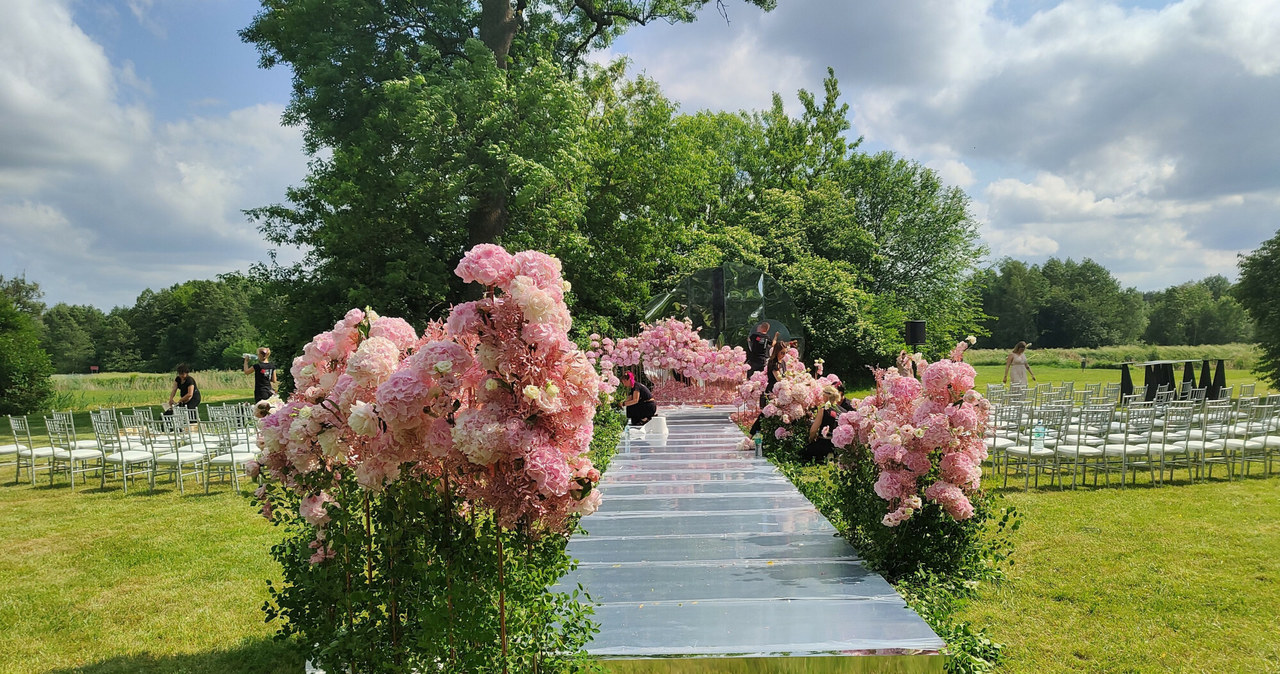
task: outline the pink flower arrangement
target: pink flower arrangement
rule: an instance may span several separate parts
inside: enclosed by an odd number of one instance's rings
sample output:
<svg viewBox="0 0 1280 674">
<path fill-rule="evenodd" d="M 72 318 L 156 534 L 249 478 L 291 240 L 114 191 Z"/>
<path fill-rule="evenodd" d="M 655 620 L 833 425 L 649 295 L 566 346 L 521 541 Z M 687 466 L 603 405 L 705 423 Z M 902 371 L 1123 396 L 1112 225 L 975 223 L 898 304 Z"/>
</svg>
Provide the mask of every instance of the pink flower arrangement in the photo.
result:
<svg viewBox="0 0 1280 674">
<path fill-rule="evenodd" d="M 738 386 L 744 382 L 749 368 L 744 350 L 740 347 L 717 347 L 702 337 L 689 319 L 668 318 L 653 324 L 643 324 L 641 332 L 636 336 L 617 340 L 591 335 L 588 357 L 600 367 L 604 393 L 612 393 L 620 383 L 613 369 L 641 367 L 655 385 L 652 391 L 656 399 L 669 404 L 719 404 L 732 402 Z"/>
<path fill-rule="evenodd" d="M 262 471 L 303 497 L 299 514 L 322 533 L 336 509 L 351 507 L 335 501 L 328 486 L 350 478 L 367 491 L 378 492 L 406 476 L 447 476 L 459 508 L 488 510 L 504 528 L 526 527 L 533 531 L 562 531 L 571 516 L 591 514 L 600 504 L 599 475 L 585 455 L 592 437 L 592 420 L 603 383 L 588 359 L 567 337 L 570 322 L 558 260 L 532 250 L 511 255 L 499 246 L 484 244 L 469 250 L 455 271 L 461 278 L 488 286 L 484 298 L 455 306 L 446 321 L 429 324 L 420 336 L 405 320 L 353 309 L 329 331 L 315 336 L 291 366 L 297 387 L 290 399 L 262 419 L 260 438 Z M 333 554 L 320 536 L 314 546 L 313 564 L 322 562 Z"/>
<path fill-rule="evenodd" d="M 929 363 L 919 354 L 902 354 L 897 367 L 875 371 L 876 393 L 855 403 L 854 410 L 841 415 L 831 440 L 838 448 L 857 444 L 867 448 L 880 473 L 873 489 L 888 503 L 888 511 L 881 523 L 896 527 L 922 508 L 925 500 L 939 505 L 956 521 L 971 518 L 974 510 L 970 497 L 980 489 L 982 461 L 988 456 L 983 436 L 991 405 L 973 389 L 975 370 L 961 360 L 967 343 L 963 342 L 952 353 L 952 358 Z M 926 477 L 937 466 L 938 479 L 926 484 Z M 920 379 L 912 375 L 913 365 Z"/>
</svg>

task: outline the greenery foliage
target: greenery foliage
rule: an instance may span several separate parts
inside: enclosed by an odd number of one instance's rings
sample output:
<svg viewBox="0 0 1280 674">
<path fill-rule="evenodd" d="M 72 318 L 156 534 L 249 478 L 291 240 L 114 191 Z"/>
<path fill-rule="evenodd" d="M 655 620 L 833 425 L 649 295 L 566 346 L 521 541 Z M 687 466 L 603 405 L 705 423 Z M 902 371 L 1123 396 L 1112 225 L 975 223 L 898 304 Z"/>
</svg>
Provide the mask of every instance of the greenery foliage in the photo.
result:
<svg viewBox="0 0 1280 674">
<path fill-rule="evenodd" d="M 1006 349 L 1022 341 L 1049 348 L 1093 349 L 1142 341 L 1156 345 L 1195 345 L 1247 342 L 1253 338 L 1253 327 L 1227 279 L 1221 275 L 1143 295 L 1133 288 L 1123 289 L 1109 271 L 1087 258 L 1080 262 L 1051 258 L 1040 266 L 1007 258 L 975 275 L 973 282 L 980 294 L 982 311 L 987 315 L 984 327 L 990 334 L 988 345 Z"/>
<path fill-rule="evenodd" d="M 0 294 L 0 415 L 22 415 L 41 409 L 52 394 L 50 376 L 52 369 L 48 356 L 40 347 L 38 328 L 30 316 L 17 308 L 7 294 Z"/>
<path fill-rule="evenodd" d="M 592 668 L 580 651 L 597 629 L 590 620 L 591 605 L 581 591 L 551 593 L 549 589 L 575 564 L 566 554 L 567 536 L 500 529 L 487 514 L 461 511 L 452 501 L 446 477 L 402 478 L 378 494 L 361 491 L 352 480 L 342 480 L 338 489 L 352 489 L 350 494 L 335 493 L 339 503 L 364 503 L 363 509 L 333 509 L 326 540 L 337 556 L 321 565 L 309 563 L 317 530 L 299 517 L 299 496 L 269 482 L 256 499 L 272 512 L 272 522 L 285 530 L 285 539 L 271 549 L 283 572 L 283 582 L 270 585 L 271 600 L 263 606 L 269 621 L 279 623 L 278 638 L 295 637 L 313 660 L 330 671 L 412 672 L 433 670 L 479 672 L 527 671 L 574 672 Z M 620 412 L 603 406 L 597 413 L 590 457 L 604 467 L 616 447 L 622 428 Z"/>
<path fill-rule="evenodd" d="M 1263 355 L 1255 369 L 1262 373 L 1273 383 L 1280 384 L 1280 287 L 1276 282 L 1276 271 L 1280 266 L 1280 231 L 1254 251 L 1240 258 L 1240 276 L 1234 294 L 1256 325 L 1257 338 Z"/>
</svg>

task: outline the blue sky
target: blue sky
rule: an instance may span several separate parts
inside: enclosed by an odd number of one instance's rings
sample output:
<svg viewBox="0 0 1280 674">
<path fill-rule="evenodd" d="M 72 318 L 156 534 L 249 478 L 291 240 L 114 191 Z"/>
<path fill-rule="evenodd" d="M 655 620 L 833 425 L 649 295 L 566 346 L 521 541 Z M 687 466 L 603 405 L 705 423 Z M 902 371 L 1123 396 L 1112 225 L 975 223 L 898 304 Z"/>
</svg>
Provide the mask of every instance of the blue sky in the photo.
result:
<svg viewBox="0 0 1280 674">
<path fill-rule="evenodd" d="M 1280 10 L 1274 0 L 1201 0 L 1118 2 L 1099 0 L 780 0 L 776 11 L 765 13 L 732 1 L 728 23 L 709 10 L 695 24 L 638 28 L 596 58 L 626 57 L 686 110 L 764 108 L 775 90 L 793 107 L 797 88 L 819 90 L 828 65 L 836 69 L 856 134 L 865 136 L 864 150 L 888 149 L 924 163 L 968 193 L 992 260 L 1007 255 L 1035 262 L 1054 256 L 1092 257 L 1114 271 L 1122 282 L 1147 291 L 1221 272 L 1234 278 L 1236 256 L 1275 234 L 1280 222 Z M 240 211 L 280 200 L 306 173 L 300 130 L 279 125 L 290 92 L 288 70 L 261 71 L 255 50 L 236 36 L 260 7 L 249 0 L 0 0 L 0 164 L 0 275 L 25 274 L 45 287 L 49 303 L 131 304 L 139 291 L 238 269 L 266 259 L 269 248 Z"/>
</svg>

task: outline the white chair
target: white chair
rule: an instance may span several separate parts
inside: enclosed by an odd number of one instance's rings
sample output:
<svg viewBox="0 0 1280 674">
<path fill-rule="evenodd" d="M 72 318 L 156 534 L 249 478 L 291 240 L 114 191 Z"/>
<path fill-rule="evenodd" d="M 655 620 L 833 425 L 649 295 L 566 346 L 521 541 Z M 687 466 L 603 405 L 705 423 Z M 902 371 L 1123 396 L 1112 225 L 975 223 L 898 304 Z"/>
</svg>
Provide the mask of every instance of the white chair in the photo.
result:
<svg viewBox="0 0 1280 674">
<path fill-rule="evenodd" d="M 1188 440 L 1191 436 L 1192 426 L 1195 417 L 1196 405 L 1190 401 L 1171 401 L 1164 410 L 1163 423 L 1148 436 L 1148 460 L 1153 462 L 1159 459 L 1159 484 L 1163 484 L 1165 467 L 1169 469 L 1169 479 L 1173 479 L 1174 471 L 1180 464 L 1188 470 L 1188 481 L 1194 481 L 1193 469 L 1196 465 Z M 1169 461 L 1169 455 L 1181 454 L 1181 459 Z"/>
<path fill-rule="evenodd" d="M 1154 403 L 1135 402 L 1128 408 L 1122 431 L 1107 435 L 1107 444 L 1103 445 L 1103 459 L 1099 466 L 1107 472 L 1106 484 L 1109 484 L 1109 474 L 1118 469 L 1121 473 L 1121 487 L 1125 486 L 1129 470 L 1136 468 L 1144 463 L 1150 468 L 1153 464 L 1148 460 L 1139 462 L 1138 457 L 1146 459 L 1157 411 Z"/>
<path fill-rule="evenodd" d="M 1061 406 L 1042 406 L 1030 409 L 1026 430 L 1020 435 L 1016 445 L 1005 450 L 1004 486 L 1007 486 L 1011 466 L 1016 464 L 1025 468 L 1024 489 L 1029 489 L 1033 469 L 1035 474 L 1035 486 L 1037 486 L 1040 473 L 1046 469 L 1056 456 L 1054 448 L 1064 434 L 1070 415 L 1070 408 Z M 1038 426 L 1044 431 L 1043 446 L 1037 447 L 1034 436 Z"/>
<path fill-rule="evenodd" d="M 1055 446 L 1055 474 L 1060 475 L 1060 463 L 1065 460 L 1072 470 L 1072 489 L 1076 488 L 1079 473 L 1086 469 L 1086 462 L 1094 461 L 1094 487 L 1097 483 L 1098 464 L 1103 458 L 1103 448 L 1111 431 L 1115 412 L 1114 404 L 1085 406 L 1081 411 L 1078 425 L 1069 431 Z"/>
<path fill-rule="evenodd" d="M 193 442 L 189 420 L 184 414 L 175 414 L 174 416 L 158 420 L 143 422 L 147 432 L 145 437 L 151 451 L 157 472 L 165 470 L 174 475 L 181 494 L 185 494 L 184 476 L 194 476 L 199 481 L 204 475 L 206 456 L 203 445 L 197 445 Z M 184 467 L 189 467 L 191 471 L 184 471 Z M 154 487 L 154 473 L 151 485 Z"/>
<path fill-rule="evenodd" d="M 29 423 L 25 417 L 15 416 L 9 416 L 9 421 L 18 449 L 18 459 L 20 464 L 25 463 L 28 469 L 31 485 L 35 485 L 37 472 L 42 470 L 50 472 L 50 484 L 53 485 L 53 460 L 54 450 L 53 446 L 35 444 L 30 433 Z M 43 467 L 37 464 L 41 460 L 45 461 Z"/>
<path fill-rule="evenodd" d="M 1231 435 L 1224 443 L 1226 451 L 1233 460 L 1239 460 L 1242 477 L 1248 475 L 1250 465 L 1254 463 L 1263 464 L 1265 474 L 1269 474 L 1271 459 L 1275 448 L 1280 446 L 1280 436 L 1271 435 L 1270 425 L 1275 408 L 1271 406 L 1254 404 L 1250 409 L 1248 418 L 1232 427 Z"/>
<path fill-rule="evenodd" d="M 17 484 L 20 480 L 20 471 L 22 463 L 19 454 L 19 450 L 28 447 L 21 443 L 11 426 L 10 431 L 14 441 L 13 443 L 9 444 L 0 445 L 0 466 L 0 467 L 15 466 L 15 478 L 14 483 Z"/>
<path fill-rule="evenodd" d="M 207 494 L 212 471 L 217 470 L 220 475 L 230 474 L 233 487 L 238 492 L 240 488 L 239 479 L 247 463 L 257 458 L 259 452 L 255 444 L 241 443 L 235 429 L 236 424 L 232 417 L 221 421 L 202 422 L 202 430 L 208 424 L 209 430 L 206 434 L 205 446 L 211 450 L 206 465 L 205 488 Z M 210 432 L 220 436 L 216 445 L 211 445 L 208 438 Z"/>
<path fill-rule="evenodd" d="M 1227 462 L 1228 458 L 1224 451 L 1225 445 L 1223 439 L 1227 436 L 1231 423 L 1231 409 L 1227 401 L 1209 401 L 1199 408 L 1200 422 L 1187 432 L 1187 439 L 1176 444 L 1182 446 L 1192 457 L 1196 464 L 1196 472 L 1195 479 L 1203 479 L 1206 475 L 1206 467 L 1210 478 L 1213 464 Z"/>
<path fill-rule="evenodd" d="M 96 441 L 83 441 L 76 438 L 73 425 L 66 416 L 45 417 L 47 431 L 54 450 L 52 457 L 52 472 L 57 473 L 66 471 L 73 492 L 75 488 L 77 474 L 84 474 L 97 471 L 100 476 L 100 488 L 105 488 L 105 454 Z M 93 447 L 85 446 L 86 442 L 90 443 Z"/>
<path fill-rule="evenodd" d="M 128 434 L 121 433 L 112 410 L 104 413 L 91 416 L 96 438 L 106 454 L 104 460 L 107 466 L 119 471 L 122 479 L 124 492 L 127 496 L 129 476 L 147 475 L 149 485 L 153 485 L 154 462 L 152 453 L 142 449 L 135 449 Z M 123 415 L 130 425 L 137 423 L 132 415 Z M 142 470 L 130 470 L 141 465 Z"/>
</svg>

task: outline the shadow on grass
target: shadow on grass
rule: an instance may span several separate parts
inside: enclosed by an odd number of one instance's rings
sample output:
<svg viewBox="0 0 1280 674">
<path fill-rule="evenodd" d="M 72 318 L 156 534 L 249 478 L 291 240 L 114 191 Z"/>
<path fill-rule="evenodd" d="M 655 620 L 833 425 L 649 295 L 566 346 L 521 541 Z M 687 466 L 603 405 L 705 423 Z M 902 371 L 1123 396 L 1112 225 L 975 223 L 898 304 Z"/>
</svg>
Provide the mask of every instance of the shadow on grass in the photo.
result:
<svg viewBox="0 0 1280 674">
<path fill-rule="evenodd" d="M 276 641 L 269 638 L 244 640 L 233 648 L 202 653 L 177 655 L 156 655 L 148 653 L 112 657 L 101 661 L 73 667 L 49 670 L 50 674 L 131 674 L 135 673 L 154 674 L 212 674 L 234 673 L 257 674 L 300 674 L 304 668 L 303 656 L 292 643 Z"/>
</svg>

